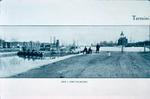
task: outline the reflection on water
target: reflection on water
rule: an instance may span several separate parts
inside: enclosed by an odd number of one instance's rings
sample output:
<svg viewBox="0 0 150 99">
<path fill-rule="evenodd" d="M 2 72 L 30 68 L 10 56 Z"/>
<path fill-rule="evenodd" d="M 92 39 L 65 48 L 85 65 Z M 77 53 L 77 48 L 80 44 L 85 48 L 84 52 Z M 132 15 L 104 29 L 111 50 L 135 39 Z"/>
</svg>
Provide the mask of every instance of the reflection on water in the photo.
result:
<svg viewBox="0 0 150 99">
<path fill-rule="evenodd" d="M 18 56 L 19 58 L 23 58 L 25 60 L 31 60 L 35 61 L 36 60 L 40 60 L 41 59 L 42 60 L 46 58 L 42 57 L 36 57 L 24 56 Z"/>
<path fill-rule="evenodd" d="M 27 58 L 15 56 L 11 57 L 0 57 L 0 77 L 6 77 L 14 75 L 18 73 L 24 72 L 30 69 L 34 68 L 50 63 L 51 58 Z"/>
</svg>

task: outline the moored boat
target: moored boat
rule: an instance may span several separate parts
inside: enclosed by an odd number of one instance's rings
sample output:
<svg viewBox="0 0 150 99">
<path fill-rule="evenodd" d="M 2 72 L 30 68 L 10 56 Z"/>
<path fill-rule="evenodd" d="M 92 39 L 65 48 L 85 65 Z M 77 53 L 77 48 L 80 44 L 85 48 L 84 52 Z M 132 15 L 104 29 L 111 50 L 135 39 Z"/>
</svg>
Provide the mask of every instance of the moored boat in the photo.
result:
<svg viewBox="0 0 150 99">
<path fill-rule="evenodd" d="M 34 57 L 32 56 L 38 57 L 42 57 L 43 55 L 43 53 L 42 52 L 32 51 L 33 52 L 25 51 L 20 51 L 16 54 L 19 56 L 29 56 Z"/>
</svg>

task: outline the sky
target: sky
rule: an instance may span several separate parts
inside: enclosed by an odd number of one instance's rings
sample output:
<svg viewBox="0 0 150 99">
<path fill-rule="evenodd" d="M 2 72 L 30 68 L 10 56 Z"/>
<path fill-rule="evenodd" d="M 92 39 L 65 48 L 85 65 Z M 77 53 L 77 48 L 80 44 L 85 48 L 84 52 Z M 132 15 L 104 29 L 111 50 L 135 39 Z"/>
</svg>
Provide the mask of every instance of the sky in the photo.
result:
<svg viewBox="0 0 150 99">
<path fill-rule="evenodd" d="M 59 25 L 48 26 L 50 25 L 47 25 L 43 26 L 0 26 L 0 37 L 3 39 L 10 41 L 16 40 L 21 41 L 35 41 L 48 42 L 55 37 L 61 41 L 59 42 L 66 44 L 73 43 L 73 41 L 75 41 L 79 44 L 86 44 L 97 43 L 103 41 L 111 41 L 116 42 L 120 36 L 121 32 L 122 31 L 123 31 L 125 36 L 129 39 L 129 42 L 134 42 L 146 40 L 149 40 L 149 29 L 150 27 L 146 25 L 136 26 L 118 26 L 112 26 L 92 25 L 86 26 L 88 25 L 75 25 L 69 26 L 71 25 L 66 26 L 62 25 L 58 26 Z"/>
</svg>

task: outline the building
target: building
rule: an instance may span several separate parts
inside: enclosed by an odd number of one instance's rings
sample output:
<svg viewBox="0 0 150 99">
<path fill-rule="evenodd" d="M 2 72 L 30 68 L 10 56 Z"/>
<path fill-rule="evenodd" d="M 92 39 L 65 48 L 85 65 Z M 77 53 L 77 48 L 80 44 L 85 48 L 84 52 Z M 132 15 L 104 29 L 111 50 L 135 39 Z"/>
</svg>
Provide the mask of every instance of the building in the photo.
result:
<svg viewBox="0 0 150 99">
<path fill-rule="evenodd" d="M 118 40 L 118 45 L 125 45 L 125 47 L 128 43 L 128 39 L 124 36 L 123 32 L 121 32 L 120 37 Z"/>
<path fill-rule="evenodd" d="M 47 50 L 45 51 L 50 51 L 50 46 L 51 48 L 50 43 L 41 43 L 40 48 L 40 50 L 44 51 Z"/>
<path fill-rule="evenodd" d="M 59 50 L 60 46 L 60 44 L 59 40 L 55 40 L 56 38 L 54 36 L 54 41 L 52 43 L 50 40 L 50 43 L 41 43 L 40 48 L 40 50 L 47 51 Z"/>
<path fill-rule="evenodd" d="M 22 48 L 24 51 L 28 50 L 32 51 L 33 50 L 39 51 L 40 49 L 41 43 L 39 42 L 35 42 L 31 41 L 29 42 L 24 42 L 23 41 Z"/>
<path fill-rule="evenodd" d="M 3 45 L 5 41 L 1 39 L 0 40 L 0 48 L 3 48 Z"/>
</svg>

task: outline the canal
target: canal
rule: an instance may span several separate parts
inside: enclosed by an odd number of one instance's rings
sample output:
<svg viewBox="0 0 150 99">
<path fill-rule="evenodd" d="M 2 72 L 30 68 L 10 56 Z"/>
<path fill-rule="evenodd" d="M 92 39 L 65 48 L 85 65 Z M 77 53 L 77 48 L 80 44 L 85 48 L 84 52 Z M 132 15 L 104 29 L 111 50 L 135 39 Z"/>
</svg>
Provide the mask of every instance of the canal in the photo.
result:
<svg viewBox="0 0 150 99">
<path fill-rule="evenodd" d="M 72 57 L 79 55 L 82 55 L 80 54 L 69 54 L 71 55 L 59 56 L 48 57 L 38 58 L 26 58 L 20 57 L 16 55 L 7 57 L 0 57 L 0 75 L 1 79 L 3 77 L 9 77 L 20 73 L 25 72 L 31 69 L 38 68 L 41 66 L 46 65 L 59 61 Z"/>
<path fill-rule="evenodd" d="M 35 59 L 31 58 L 26 58 L 18 57 L 16 54 L 15 56 L 5 57 L 0 57 L 0 77 L 8 77 L 14 75 L 18 73 L 24 72 L 30 69 L 34 68 L 38 68 L 40 66 L 45 65 L 52 62 L 52 60 L 55 60 L 58 58 L 56 56 L 55 59 L 53 57 L 53 59 L 49 57 Z"/>
</svg>

